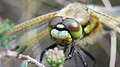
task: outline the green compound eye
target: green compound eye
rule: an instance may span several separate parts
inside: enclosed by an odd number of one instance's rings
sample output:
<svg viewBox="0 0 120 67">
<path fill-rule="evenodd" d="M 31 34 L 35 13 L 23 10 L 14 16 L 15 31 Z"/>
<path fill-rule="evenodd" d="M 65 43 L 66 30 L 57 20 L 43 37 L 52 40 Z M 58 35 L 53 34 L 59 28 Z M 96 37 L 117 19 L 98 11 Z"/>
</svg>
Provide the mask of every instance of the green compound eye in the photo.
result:
<svg viewBox="0 0 120 67">
<path fill-rule="evenodd" d="M 82 27 L 79 23 L 79 22 L 71 18 L 68 18 L 66 19 L 62 22 L 67 28 L 70 32 L 72 36 L 74 39 L 78 39 L 82 34 Z"/>
<path fill-rule="evenodd" d="M 52 28 L 56 26 L 57 24 L 62 22 L 63 21 L 62 17 L 58 16 L 56 17 L 55 17 L 51 20 L 50 20 L 49 24 L 48 24 L 50 28 Z"/>
</svg>

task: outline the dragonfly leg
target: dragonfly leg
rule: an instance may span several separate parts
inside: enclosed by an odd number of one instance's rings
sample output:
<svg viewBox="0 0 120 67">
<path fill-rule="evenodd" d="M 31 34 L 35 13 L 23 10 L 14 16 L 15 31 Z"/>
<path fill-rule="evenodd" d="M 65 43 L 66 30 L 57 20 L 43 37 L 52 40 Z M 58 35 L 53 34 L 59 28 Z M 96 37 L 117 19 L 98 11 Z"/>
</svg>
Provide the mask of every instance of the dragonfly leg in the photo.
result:
<svg viewBox="0 0 120 67">
<path fill-rule="evenodd" d="M 78 65 L 76 54 L 74 54 L 74 58 L 75 64 L 76 67 L 80 67 Z"/>
<path fill-rule="evenodd" d="M 90 59 L 94 62 L 93 67 L 95 67 L 96 61 L 92 54 L 91 54 L 86 50 L 81 47 L 80 47 L 83 52 L 89 57 L 90 57 Z"/>
<path fill-rule="evenodd" d="M 86 60 L 78 48 L 75 48 L 76 52 L 77 50 L 78 55 L 82 61 L 85 67 L 88 67 L 88 64 Z"/>
<path fill-rule="evenodd" d="M 48 47 L 44 50 L 42 52 L 40 55 L 40 64 L 42 62 L 44 55 L 49 49 L 52 49 L 58 46 L 57 45 L 55 42 L 54 44 Z"/>
<path fill-rule="evenodd" d="M 65 61 L 71 59 L 73 56 L 75 47 L 74 49 L 74 46 L 75 42 L 73 40 L 72 45 L 70 51 L 66 59 L 65 60 Z"/>
</svg>

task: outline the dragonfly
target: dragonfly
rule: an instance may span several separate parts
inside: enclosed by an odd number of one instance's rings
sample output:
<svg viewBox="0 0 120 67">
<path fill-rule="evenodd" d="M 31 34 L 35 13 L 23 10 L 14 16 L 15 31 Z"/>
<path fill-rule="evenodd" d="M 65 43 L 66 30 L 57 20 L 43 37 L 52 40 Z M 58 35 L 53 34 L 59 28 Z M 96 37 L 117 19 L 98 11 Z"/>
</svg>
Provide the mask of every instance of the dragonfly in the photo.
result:
<svg viewBox="0 0 120 67">
<path fill-rule="evenodd" d="M 36 29 L 39 27 L 42 28 L 43 25 L 47 25 L 46 26 L 43 31 L 42 29 L 38 34 L 27 40 L 22 43 L 25 43 L 32 44 L 39 40 L 43 38 L 48 34 L 55 43 L 54 43 L 50 46 L 44 49 L 40 55 L 40 62 L 42 62 L 44 55 L 49 49 L 52 49 L 56 47 L 61 47 L 64 52 L 64 54 L 69 47 L 70 49 L 70 50 L 65 60 L 66 61 L 72 58 L 74 54 L 75 50 L 76 51 L 80 59 L 82 60 L 84 67 L 88 67 L 88 64 L 86 60 L 79 49 L 80 48 L 85 54 L 89 56 L 94 63 L 93 66 L 95 66 L 96 62 L 95 58 L 87 51 L 83 48 L 80 46 L 88 43 L 89 45 L 92 42 L 94 42 L 94 40 L 104 29 L 104 27 L 106 27 L 117 32 L 118 33 L 120 33 L 120 28 L 118 27 L 120 23 L 119 24 L 120 20 L 116 19 L 116 18 L 106 14 L 92 9 L 83 4 L 77 3 L 71 3 L 62 9 L 58 11 L 53 12 L 37 17 L 22 23 L 17 25 L 11 30 L 7 33 L 10 34 L 15 34 L 20 31 L 24 31 L 26 28 L 31 27 L 33 28 L 26 31 L 28 31 Z M 43 22 L 41 21 L 46 21 L 44 20 L 49 20 L 49 22 Z M 80 45 L 79 46 L 79 47 L 76 46 Z M 18 34 L 20 35 L 19 32 Z"/>
</svg>

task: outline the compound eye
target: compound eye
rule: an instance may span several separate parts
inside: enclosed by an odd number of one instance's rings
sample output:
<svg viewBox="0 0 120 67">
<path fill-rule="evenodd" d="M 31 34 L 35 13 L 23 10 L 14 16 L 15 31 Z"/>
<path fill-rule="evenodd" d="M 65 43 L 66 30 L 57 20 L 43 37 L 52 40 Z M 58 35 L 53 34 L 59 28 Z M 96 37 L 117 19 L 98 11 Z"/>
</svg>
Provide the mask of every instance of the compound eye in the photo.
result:
<svg viewBox="0 0 120 67">
<path fill-rule="evenodd" d="M 68 30 L 72 32 L 76 32 L 79 31 L 80 28 L 79 23 L 79 22 L 74 19 L 70 18 L 66 19 L 63 21 L 63 23 L 67 28 Z"/>
<path fill-rule="evenodd" d="M 48 25 L 50 25 L 48 26 L 52 28 L 55 27 L 59 22 L 60 24 L 63 20 L 62 17 L 56 16 L 58 17 L 55 17 L 52 19 L 50 21 Z"/>
</svg>

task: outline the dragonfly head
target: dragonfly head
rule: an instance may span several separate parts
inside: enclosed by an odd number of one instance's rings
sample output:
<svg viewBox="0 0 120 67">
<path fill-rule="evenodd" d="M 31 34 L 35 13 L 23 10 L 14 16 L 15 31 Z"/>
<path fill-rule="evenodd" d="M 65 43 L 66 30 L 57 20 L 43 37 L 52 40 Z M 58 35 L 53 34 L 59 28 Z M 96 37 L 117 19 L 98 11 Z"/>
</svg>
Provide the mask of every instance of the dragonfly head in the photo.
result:
<svg viewBox="0 0 120 67">
<path fill-rule="evenodd" d="M 79 39 L 82 34 L 82 28 L 78 21 L 74 20 L 76 19 L 71 18 L 67 18 L 63 19 L 61 16 L 57 16 L 52 19 L 51 20 L 48 25 L 50 32 L 51 37 L 58 39 L 64 40 L 73 39 L 71 40 L 75 39 L 73 40 L 78 39 Z"/>
</svg>

